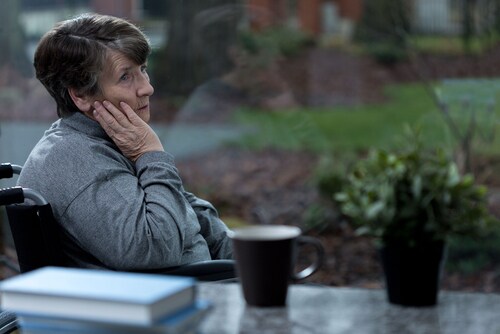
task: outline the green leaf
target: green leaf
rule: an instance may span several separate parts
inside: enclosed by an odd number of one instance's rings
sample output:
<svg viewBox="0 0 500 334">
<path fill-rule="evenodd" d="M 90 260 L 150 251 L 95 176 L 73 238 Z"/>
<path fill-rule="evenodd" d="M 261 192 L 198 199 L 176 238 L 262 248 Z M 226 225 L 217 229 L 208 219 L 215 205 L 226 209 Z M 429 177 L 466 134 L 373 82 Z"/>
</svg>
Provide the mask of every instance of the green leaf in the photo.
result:
<svg viewBox="0 0 500 334">
<path fill-rule="evenodd" d="M 447 176 L 447 185 L 448 187 L 452 187 L 460 183 L 460 175 L 457 167 L 456 164 L 452 163 L 449 165 Z"/>
<path fill-rule="evenodd" d="M 369 206 L 366 211 L 365 216 L 367 220 L 372 220 L 379 216 L 379 215 L 385 208 L 386 204 L 382 201 L 378 201 Z"/>
<path fill-rule="evenodd" d="M 412 186 L 412 190 L 413 196 L 417 199 L 419 199 L 421 197 L 422 187 L 422 177 L 419 175 L 415 175 L 413 178 Z"/>
</svg>

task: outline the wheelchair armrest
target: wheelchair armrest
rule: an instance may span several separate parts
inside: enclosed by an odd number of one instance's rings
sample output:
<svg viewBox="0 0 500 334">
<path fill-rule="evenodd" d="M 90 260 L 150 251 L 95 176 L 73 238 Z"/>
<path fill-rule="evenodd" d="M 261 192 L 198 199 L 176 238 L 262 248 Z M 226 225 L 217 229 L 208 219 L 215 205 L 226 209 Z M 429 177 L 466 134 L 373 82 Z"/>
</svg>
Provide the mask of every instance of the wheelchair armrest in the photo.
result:
<svg viewBox="0 0 500 334">
<path fill-rule="evenodd" d="M 21 166 L 8 163 L 1 163 L 0 166 L 0 179 L 13 177 L 14 174 L 18 174 L 20 173 L 22 168 Z"/>
<path fill-rule="evenodd" d="M 17 186 L 13 187 L 0 189 L 0 206 L 7 205 L 15 204 L 19 203 L 23 203 L 25 198 L 24 193 L 22 187 Z"/>
<path fill-rule="evenodd" d="M 23 203 L 25 199 L 31 199 L 37 205 L 45 205 L 49 203 L 44 199 L 42 195 L 36 191 L 29 188 L 23 188 L 19 186 L 13 187 L 0 189 L 0 206 L 5 205 L 18 204 Z"/>
<path fill-rule="evenodd" d="M 234 260 L 210 260 L 206 261 L 202 261 L 165 269 L 142 270 L 139 272 L 162 274 L 170 275 L 187 276 L 193 277 L 201 281 L 218 281 L 235 279 L 236 277 Z"/>
</svg>

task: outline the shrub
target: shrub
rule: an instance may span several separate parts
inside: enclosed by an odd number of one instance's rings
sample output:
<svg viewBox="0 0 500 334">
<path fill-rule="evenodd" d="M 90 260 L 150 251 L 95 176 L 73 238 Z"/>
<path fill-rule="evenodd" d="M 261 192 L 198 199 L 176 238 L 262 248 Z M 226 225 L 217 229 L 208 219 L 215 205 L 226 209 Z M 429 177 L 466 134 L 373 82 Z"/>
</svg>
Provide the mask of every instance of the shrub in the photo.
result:
<svg viewBox="0 0 500 334">
<path fill-rule="evenodd" d="M 334 195 L 342 211 L 357 228 L 358 233 L 374 236 L 384 244 L 396 242 L 405 244 L 412 247 L 434 241 L 445 240 L 454 235 L 475 235 L 486 230 L 494 220 L 489 213 L 486 201 L 486 188 L 475 184 L 472 175 L 461 176 L 455 163 L 440 149 L 430 151 L 423 148 L 417 134 L 409 139 L 409 145 L 406 150 L 399 152 L 391 152 L 384 150 L 375 150 L 365 159 L 359 161 L 348 175 L 342 191 Z"/>
</svg>

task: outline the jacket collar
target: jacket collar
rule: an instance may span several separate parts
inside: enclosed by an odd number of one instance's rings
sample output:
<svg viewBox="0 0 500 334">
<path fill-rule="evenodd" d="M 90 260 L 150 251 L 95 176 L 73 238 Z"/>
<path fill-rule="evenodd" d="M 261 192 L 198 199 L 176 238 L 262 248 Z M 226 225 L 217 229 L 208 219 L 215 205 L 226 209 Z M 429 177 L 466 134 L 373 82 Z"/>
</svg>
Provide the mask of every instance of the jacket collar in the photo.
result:
<svg viewBox="0 0 500 334">
<path fill-rule="evenodd" d="M 110 138 L 98 122 L 88 117 L 80 112 L 76 112 L 69 116 L 65 117 L 61 119 L 61 124 L 72 128 L 79 132 L 81 132 L 93 137 L 96 137 L 108 140 L 112 140 Z"/>
</svg>

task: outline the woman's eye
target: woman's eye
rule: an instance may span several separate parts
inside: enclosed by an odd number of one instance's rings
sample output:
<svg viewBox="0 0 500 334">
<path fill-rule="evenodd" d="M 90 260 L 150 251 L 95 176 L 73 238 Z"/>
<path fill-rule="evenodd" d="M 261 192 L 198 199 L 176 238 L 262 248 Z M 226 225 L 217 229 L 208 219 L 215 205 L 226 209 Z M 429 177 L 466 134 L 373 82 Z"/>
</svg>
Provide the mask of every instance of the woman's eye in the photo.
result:
<svg viewBox="0 0 500 334">
<path fill-rule="evenodd" d="M 147 71 L 147 67 L 148 66 L 144 65 L 142 66 L 141 67 L 141 72 L 145 73 Z"/>
<path fill-rule="evenodd" d="M 129 74 L 124 74 L 120 77 L 120 81 L 125 81 L 129 79 Z"/>
</svg>

